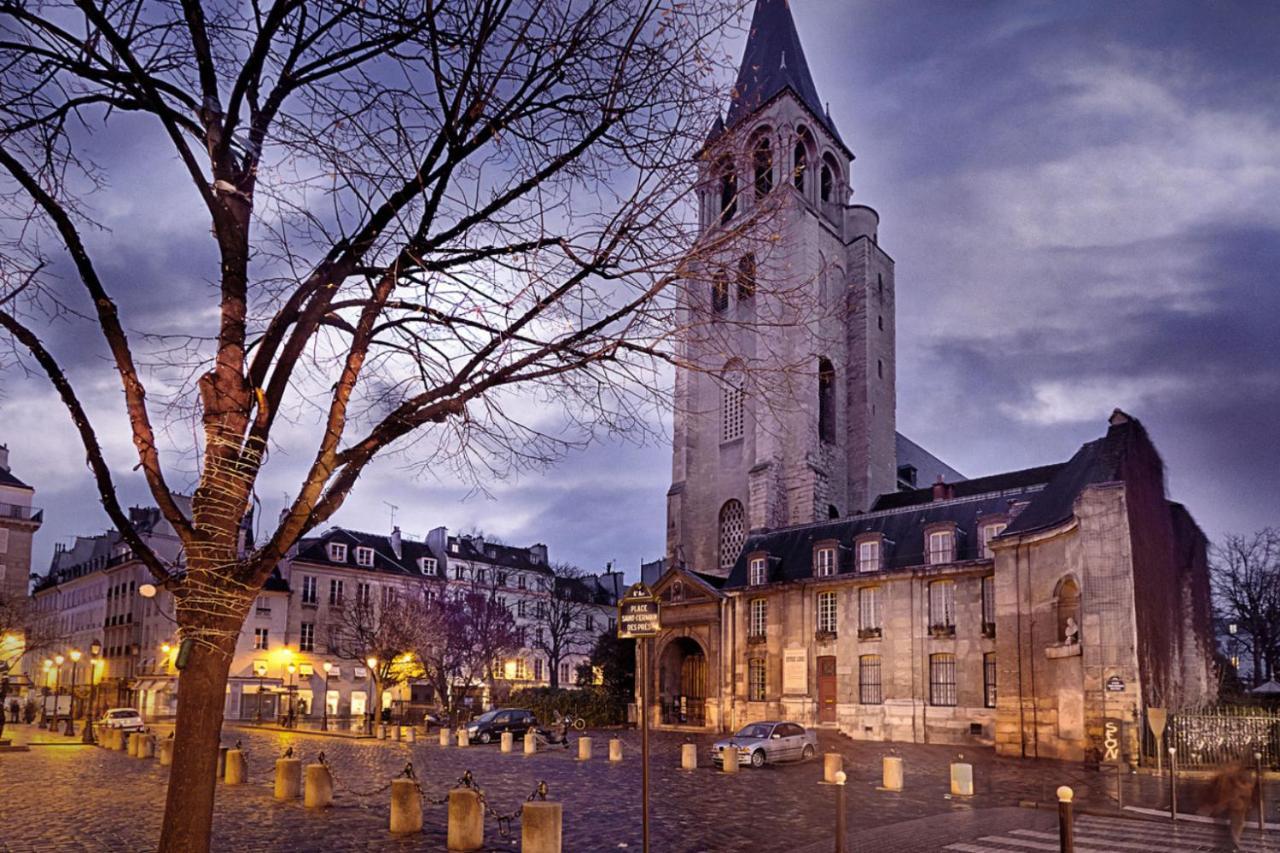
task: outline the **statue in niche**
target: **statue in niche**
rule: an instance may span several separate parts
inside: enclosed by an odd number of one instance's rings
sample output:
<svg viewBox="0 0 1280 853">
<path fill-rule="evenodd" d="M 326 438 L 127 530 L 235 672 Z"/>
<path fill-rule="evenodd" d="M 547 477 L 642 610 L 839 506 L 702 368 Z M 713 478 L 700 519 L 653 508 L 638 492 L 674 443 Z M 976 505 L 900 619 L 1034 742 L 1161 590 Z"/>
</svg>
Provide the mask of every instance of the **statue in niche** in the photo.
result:
<svg viewBox="0 0 1280 853">
<path fill-rule="evenodd" d="M 1074 616 L 1067 616 L 1063 634 L 1063 643 L 1066 645 L 1075 645 L 1079 643 L 1079 628 Z"/>
</svg>

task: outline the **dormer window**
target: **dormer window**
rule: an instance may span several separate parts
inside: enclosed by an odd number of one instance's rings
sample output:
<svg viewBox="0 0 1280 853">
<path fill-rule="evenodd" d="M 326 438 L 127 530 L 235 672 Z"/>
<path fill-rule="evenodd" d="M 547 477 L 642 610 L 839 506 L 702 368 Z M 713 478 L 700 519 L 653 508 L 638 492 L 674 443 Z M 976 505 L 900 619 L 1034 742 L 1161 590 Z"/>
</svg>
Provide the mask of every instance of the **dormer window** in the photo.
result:
<svg viewBox="0 0 1280 853">
<path fill-rule="evenodd" d="M 748 583 L 752 586 L 762 585 L 766 583 L 767 577 L 766 567 L 767 563 L 765 557 L 754 557 L 749 562 L 749 572 Z"/>
<path fill-rule="evenodd" d="M 814 576 L 821 578 L 834 576 L 837 572 L 836 549 L 833 545 L 816 549 L 814 556 Z"/>
<path fill-rule="evenodd" d="M 342 543 L 329 543 L 327 548 L 328 552 L 328 557 L 331 562 L 346 562 L 347 558 L 347 545 Z"/>
<path fill-rule="evenodd" d="M 374 563 L 374 550 L 369 547 L 360 546 L 355 549 L 356 562 L 358 566 L 365 567 L 372 567 Z"/>
<path fill-rule="evenodd" d="M 954 530 L 936 530 L 928 533 L 927 540 L 927 563 L 933 565 L 954 562 L 955 558 L 955 541 Z"/>
<path fill-rule="evenodd" d="M 419 567 L 422 574 L 433 576 L 437 574 L 437 560 L 433 557 L 423 557 L 419 559 Z"/>
<path fill-rule="evenodd" d="M 986 559 L 994 559 L 994 553 L 990 546 L 991 541 L 998 536 L 1006 529 L 1007 525 L 1005 522 L 990 522 L 982 525 L 980 529 L 980 552 L 982 557 Z"/>
<path fill-rule="evenodd" d="M 881 570 L 881 543 L 877 540 L 861 541 L 858 545 L 858 572 L 873 572 Z"/>
</svg>

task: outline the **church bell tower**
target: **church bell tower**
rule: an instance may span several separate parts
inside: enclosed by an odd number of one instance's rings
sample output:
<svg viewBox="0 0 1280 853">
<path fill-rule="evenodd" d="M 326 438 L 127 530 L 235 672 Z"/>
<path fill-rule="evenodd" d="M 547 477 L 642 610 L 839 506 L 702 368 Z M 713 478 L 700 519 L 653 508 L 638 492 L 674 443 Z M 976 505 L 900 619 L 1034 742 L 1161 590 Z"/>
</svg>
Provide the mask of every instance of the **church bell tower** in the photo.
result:
<svg viewBox="0 0 1280 853">
<path fill-rule="evenodd" d="M 787 0 L 757 0 L 745 51 L 726 116 L 712 127 L 701 155 L 699 200 L 703 250 L 688 263 L 691 273 L 681 292 L 681 365 L 676 372 L 672 480 L 668 495 L 667 558 L 670 563 L 713 574 L 729 573 L 749 532 L 803 524 L 867 509 L 878 494 L 895 490 L 895 345 L 893 260 L 878 246 L 879 215 L 870 207 L 850 203 L 852 154 L 818 97 Z"/>
</svg>

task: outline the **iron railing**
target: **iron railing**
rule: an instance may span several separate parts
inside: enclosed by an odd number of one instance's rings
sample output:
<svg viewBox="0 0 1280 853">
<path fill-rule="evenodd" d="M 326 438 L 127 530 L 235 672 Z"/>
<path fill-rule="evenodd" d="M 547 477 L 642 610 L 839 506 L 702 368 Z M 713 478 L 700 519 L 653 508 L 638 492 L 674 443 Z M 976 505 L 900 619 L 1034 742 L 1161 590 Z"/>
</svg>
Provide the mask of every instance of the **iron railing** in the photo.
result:
<svg viewBox="0 0 1280 853">
<path fill-rule="evenodd" d="M 1167 752 L 1170 747 L 1177 748 L 1177 766 L 1188 769 L 1217 768 L 1241 761 L 1253 767 L 1255 754 L 1260 753 L 1265 767 L 1280 771 L 1280 708 L 1270 709 L 1251 706 L 1221 706 L 1199 711 L 1170 713 L 1164 735 L 1162 760 L 1167 763 Z M 1142 745 L 1144 763 L 1155 765 L 1156 742 L 1148 726 L 1143 725 Z"/>
</svg>

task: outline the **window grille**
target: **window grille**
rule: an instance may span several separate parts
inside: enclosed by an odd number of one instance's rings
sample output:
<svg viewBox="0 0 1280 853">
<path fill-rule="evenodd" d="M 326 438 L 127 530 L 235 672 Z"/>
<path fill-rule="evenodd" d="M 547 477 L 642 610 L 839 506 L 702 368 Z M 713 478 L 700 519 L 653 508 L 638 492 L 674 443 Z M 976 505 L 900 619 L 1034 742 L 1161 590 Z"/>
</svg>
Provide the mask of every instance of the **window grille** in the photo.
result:
<svg viewBox="0 0 1280 853">
<path fill-rule="evenodd" d="M 983 634 L 987 636 L 994 636 L 995 626 L 995 613 L 996 613 L 994 576 L 989 575 L 982 578 L 981 585 Z"/>
<path fill-rule="evenodd" d="M 745 395 L 742 372 L 735 366 L 726 367 L 722 377 L 721 392 L 721 442 L 727 442 L 742 438 L 745 424 L 744 411 Z"/>
<path fill-rule="evenodd" d="M 880 655 L 864 655 L 859 657 L 859 700 L 860 704 L 878 705 L 883 703 L 881 659 Z"/>
<path fill-rule="evenodd" d="M 343 581 L 336 579 L 331 579 L 329 597 L 329 604 L 335 606 L 341 606 L 343 602 Z"/>
<path fill-rule="evenodd" d="M 723 570 L 732 568 L 740 555 L 745 538 L 745 522 L 743 506 L 738 500 L 730 500 L 725 503 L 720 511 L 719 526 L 719 551 L 720 565 Z"/>
<path fill-rule="evenodd" d="M 818 631 L 828 633 L 835 633 L 837 629 L 837 593 L 833 591 L 817 594 L 817 627 Z"/>
<path fill-rule="evenodd" d="M 773 184 L 773 161 L 770 143 L 768 137 L 761 137 L 755 144 L 753 152 L 754 182 L 755 193 L 757 198 L 762 198 L 772 190 Z"/>
<path fill-rule="evenodd" d="M 753 701 L 765 701 L 767 694 L 767 678 L 766 663 L 764 659 L 754 658 L 749 661 L 748 672 L 748 700 Z"/>
<path fill-rule="evenodd" d="M 724 158 L 719 162 L 718 170 L 720 174 L 720 223 L 728 223 L 737 213 L 737 177 L 734 171 L 734 165 L 731 158 Z"/>
<path fill-rule="evenodd" d="M 948 653 L 939 653 L 930 655 L 930 704 L 936 706 L 956 706 L 956 678 L 955 655 Z"/>
<path fill-rule="evenodd" d="M 317 604 L 317 578 L 313 576 L 304 576 L 302 587 L 302 604 Z"/>
<path fill-rule="evenodd" d="M 756 260 L 754 254 L 747 254 L 740 259 L 737 271 L 737 293 L 739 302 L 750 300 L 755 294 L 757 277 Z"/>
</svg>

